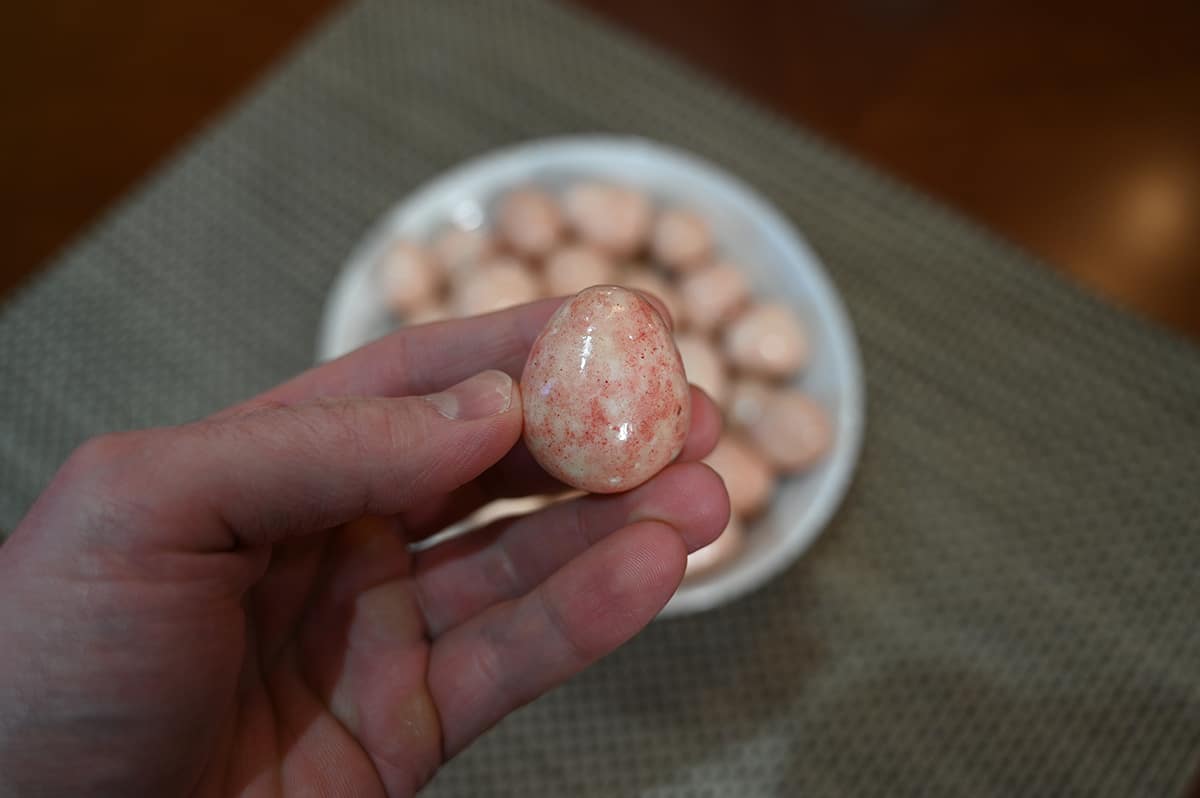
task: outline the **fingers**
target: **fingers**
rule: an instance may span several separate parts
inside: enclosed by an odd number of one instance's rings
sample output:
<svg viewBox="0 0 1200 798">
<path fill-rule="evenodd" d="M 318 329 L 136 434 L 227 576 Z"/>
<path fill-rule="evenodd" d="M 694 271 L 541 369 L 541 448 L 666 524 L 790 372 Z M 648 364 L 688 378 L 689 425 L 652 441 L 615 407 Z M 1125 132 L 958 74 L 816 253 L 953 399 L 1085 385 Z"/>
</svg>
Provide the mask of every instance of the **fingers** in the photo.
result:
<svg viewBox="0 0 1200 798">
<path fill-rule="evenodd" d="M 346 399 L 305 402 L 291 407 L 272 407 L 183 427 L 138 434 L 134 449 L 125 453 L 123 485 L 109 484 L 109 490 L 130 493 L 157 522 L 149 525 L 159 542 L 176 549 L 216 551 L 271 542 L 343 523 L 367 514 L 391 515 L 456 489 L 489 468 L 513 446 L 521 431 L 521 396 L 510 376 L 487 370 L 439 394 L 401 399 Z"/>
<path fill-rule="evenodd" d="M 265 404 L 290 404 L 323 397 L 348 396 L 402 396 L 423 394 L 441 389 L 486 369 L 498 369 L 515 377 L 519 376 L 532 343 L 562 299 L 557 297 L 482 316 L 405 328 L 339 358 L 318 366 L 222 414 Z"/>
<path fill-rule="evenodd" d="M 298 636 L 300 658 L 306 680 L 370 759 L 389 795 L 410 795 L 431 778 L 441 758 L 441 732 L 438 717 L 426 684 L 428 649 L 425 625 L 408 579 L 409 552 L 389 519 L 367 517 L 336 530 L 327 549 L 321 581 L 308 595 L 307 611 Z"/>
<path fill-rule="evenodd" d="M 441 719 L 446 757 L 452 756 L 510 712 L 566 680 L 635 635 L 661 610 L 682 580 L 687 553 L 683 541 L 672 527 L 657 521 L 643 521 L 621 529 L 565 565 L 530 594 L 495 606 L 445 634 L 434 643 L 430 657 L 430 690 Z"/>
<path fill-rule="evenodd" d="M 649 482 L 625 494 L 587 496 L 553 505 L 531 515 L 500 521 L 474 533 L 461 536 L 414 555 L 413 571 L 430 633 L 435 636 L 498 602 L 524 595 L 564 565 L 621 527 L 652 519 L 676 528 L 689 552 L 713 542 L 727 524 L 729 513 L 728 497 L 720 478 L 706 465 L 693 463 L 670 466 Z"/>
<path fill-rule="evenodd" d="M 403 525 L 410 540 L 418 540 L 435 533 L 456 522 L 495 499 L 555 493 L 567 490 L 568 486 L 549 476 L 533 458 L 522 441 L 498 463 L 479 478 L 440 500 L 423 504 L 404 514 Z M 692 462 L 705 458 L 715 445 L 722 428 L 720 411 L 704 392 L 692 385 L 691 390 L 692 413 L 689 433 L 677 462 Z"/>
<path fill-rule="evenodd" d="M 720 410 L 705 392 L 693 385 L 689 386 L 690 392 L 692 416 L 689 434 L 678 458 L 677 462 L 688 462 L 700 460 L 709 454 L 715 446 L 723 428 L 723 423 Z"/>
<path fill-rule="evenodd" d="M 265 405 L 286 404 L 331 396 L 407 396 L 438 390 L 485 369 L 496 368 L 518 378 L 533 342 L 564 297 L 556 297 L 481 316 L 405 328 L 344 356 L 316 367 L 262 394 L 221 413 L 219 418 Z M 671 327 L 671 317 L 662 301 L 652 295 L 642 292 Z"/>
</svg>

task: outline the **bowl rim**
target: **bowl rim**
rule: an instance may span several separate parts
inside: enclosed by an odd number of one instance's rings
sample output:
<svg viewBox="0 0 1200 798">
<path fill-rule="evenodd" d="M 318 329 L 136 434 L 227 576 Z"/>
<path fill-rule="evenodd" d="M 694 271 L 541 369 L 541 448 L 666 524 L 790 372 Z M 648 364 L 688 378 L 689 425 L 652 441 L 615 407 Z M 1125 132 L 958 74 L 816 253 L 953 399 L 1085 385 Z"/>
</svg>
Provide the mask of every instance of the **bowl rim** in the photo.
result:
<svg viewBox="0 0 1200 798">
<path fill-rule="evenodd" d="M 806 298 L 821 318 L 822 335 L 837 365 L 838 407 L 830 409 L 835 425 L 834 448 L 817 472 L 821 480 L 810 502 L 779 541 L 774 556 L 757 559 L 738 569 L 717 571 L 694 582 L 684 582 L 657 617 L 675 617 L 701 612 L 733 601 L 758 589 L 792 566 L 828 525 L 851 486 L 864 439 L 866 401 L 861 359 L 853 324 L 842 300 L 823 263 L 792 222 L 747 182 L 700 156 L 644 137 L 606 134 L 577 134 L 535 139 L 496 149 L 469 158 L 428 180 L 386 211 L 367 231 L 346 260 L 326 297 L 317 343 L 317 359 L 322 362 L 367 342 L 346 340 L 353 300 L 371 277 L 371 267 L 396 230 L 425 206 L 443 204 L 447 197 L 471 192 L 469 187 L 488 171 L 527 171 L 608 157 L 652 159 L 682 168 L 725 200 L 742 206 L 774 248 L 783 253 L 790 268 L 806 269 L 815 292 Z"/>
</svg>

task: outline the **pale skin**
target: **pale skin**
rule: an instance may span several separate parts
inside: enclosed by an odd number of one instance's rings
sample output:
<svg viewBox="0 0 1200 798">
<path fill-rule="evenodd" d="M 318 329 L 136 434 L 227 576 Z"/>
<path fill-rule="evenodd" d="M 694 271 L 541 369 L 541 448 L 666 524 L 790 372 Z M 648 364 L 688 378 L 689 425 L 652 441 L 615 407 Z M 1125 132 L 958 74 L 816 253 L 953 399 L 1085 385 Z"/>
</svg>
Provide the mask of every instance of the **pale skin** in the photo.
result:
<svg viewBox="0 0 1200 798">
<path fill-rule="evenodd" d="M 697 460 L 709 453 L 719 433 L 719 415 L 704 395 L 693 389 L 693 425 L 679 461 L 631 493 L 575 499 L 414 554 L 408 546 L 493 498 L 545 492 L 555 487 L 522 447 L 520 387 L 493 372 L 470 382 L 457 399 L 424 398 L 493 368 L 518 376 L 532 340 L 558 303 L 549 300 L 488 316 L 409 329 L 287 382 L 248 402 L 192 424 L 102 437 L 86 443 L 66 463 L 0 551 L 0 795 L 407 796 L 419 790 L 443 764 L 511 711 L 559 684 L 632 637 L 654 617 L 681 582 L 687 554 L 715 539 L 727 523 L 729 504 L 719 477 Z"/>
</svg>

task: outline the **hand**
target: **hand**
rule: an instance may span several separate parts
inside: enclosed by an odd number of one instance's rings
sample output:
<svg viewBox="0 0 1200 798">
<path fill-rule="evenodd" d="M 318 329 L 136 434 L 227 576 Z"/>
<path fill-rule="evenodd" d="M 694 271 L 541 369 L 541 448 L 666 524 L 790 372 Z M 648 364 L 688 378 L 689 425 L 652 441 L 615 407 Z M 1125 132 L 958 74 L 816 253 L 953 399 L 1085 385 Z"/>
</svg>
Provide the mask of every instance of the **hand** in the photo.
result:
<svg viewBox="0 0 1200 798">
<path fill-rule="evenodd" d="M 686 553 L 715 540 L 729 517 L 727 497 L 718 476 L 696 461 L 715 443 L 720 421 L 710 401 L 694 390 L 693 429 L 679 462 L 629 494 L 577 498 L 414 553 L 408 547 L 494 498 L 557 490 L 520 444 L 520 391 L 507 374 L 518 374 L 534 337 L 557 304 L 552 300 L 485 317 L 412 328 L 305 374 L 241 406 L 185 426 L 104 436 L 86 444 L 71 457 L 0 552 L 0 795 L 412 795 L 439 767 L 509 712 L 552 688 L 639 632 L 660 610 L 683 578 Z"/>
</svg>

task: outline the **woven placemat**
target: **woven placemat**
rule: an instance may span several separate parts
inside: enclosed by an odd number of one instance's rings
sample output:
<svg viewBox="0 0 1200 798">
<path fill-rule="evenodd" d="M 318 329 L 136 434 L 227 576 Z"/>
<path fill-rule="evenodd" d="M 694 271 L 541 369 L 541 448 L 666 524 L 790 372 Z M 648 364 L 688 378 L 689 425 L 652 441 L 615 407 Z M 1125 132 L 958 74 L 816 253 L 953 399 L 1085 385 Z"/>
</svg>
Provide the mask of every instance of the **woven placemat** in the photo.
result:
<svg viewBox="0 0 1200 798">
<path fill-rule="evenodd" d="M 843 509 L 814 550 L 768 588 L 719 612 L 656 626 L 587 674 L 513 716 L 442 771 L 429 794 L 441 796 L 530 795 L 1165 795 L 1184 789 L 1200 749 L 1200 353 L 1186 343 L 1082 294 L 1013 248 L 650 50 L 569 9 L 532 2 L 380 2 L 356 5 L 338 17 L 242 104 L 103 220 L 0 313 L 0 525 L 11 529 L 60 461 L 83 438 L 101 431 L 193 419 L 308 366 L 322 301 L 342 258 L 377 215 L 412 187 L 467 156 L 530 137 L 574 131 L 632 131 L 689 148 L 742 176 L 772 199 L 803 229 L 842 290 L 860 334 L 868 381 L 870 422 L 859 477 Z"/>
</svg>

